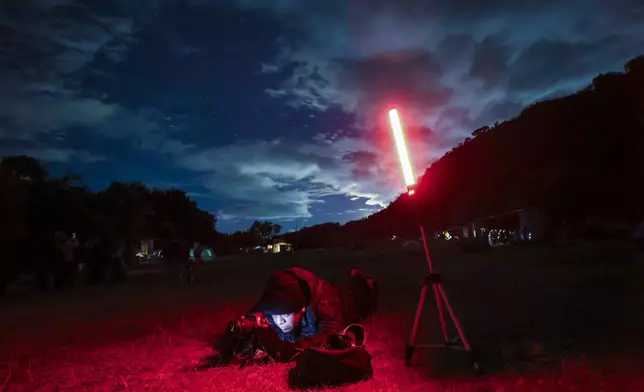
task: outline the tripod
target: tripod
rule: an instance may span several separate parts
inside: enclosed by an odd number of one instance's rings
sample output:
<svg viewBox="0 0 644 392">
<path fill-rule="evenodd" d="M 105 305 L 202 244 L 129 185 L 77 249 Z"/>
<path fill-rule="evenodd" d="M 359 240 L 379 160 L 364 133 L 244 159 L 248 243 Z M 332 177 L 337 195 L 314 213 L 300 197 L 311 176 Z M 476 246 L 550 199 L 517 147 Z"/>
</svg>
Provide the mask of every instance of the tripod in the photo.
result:
<svg viewBox="0 0 644 392">
<path fill-rule="evenodd" d="M 418 221 L 423 242 L 424 250 L 429 269 L 429 274 L 425 277 L 425 281 L 421 287 L 421 292 L 415 315 L 414 321 L 405 352 L 405 363 L 410 364 L 413 355 L 416 348 L 444 348 L 465 351 L 469 353 L 472 359 L 474 371 L 478 374 L 480 371 L 478 360 L 464 331 L 448 299 L 442 283 L 442 277 L 434 271 L 424 227 L 422 223 L 416 202 L 412 201 L 414 205 L 416 217 Z M 416 345 L 416 339 L 420 320 L 427 296 L 430 284 L 433 290 L 443 334 L 444 344 L 424 345 Z M 463 346 L 457 345 L 451 342 L 449 337 L 444 310 L 446 309 L 457 331 Z M 407 188 L 409 197 L 415 193 L 414 185 Z"/>
</svg>

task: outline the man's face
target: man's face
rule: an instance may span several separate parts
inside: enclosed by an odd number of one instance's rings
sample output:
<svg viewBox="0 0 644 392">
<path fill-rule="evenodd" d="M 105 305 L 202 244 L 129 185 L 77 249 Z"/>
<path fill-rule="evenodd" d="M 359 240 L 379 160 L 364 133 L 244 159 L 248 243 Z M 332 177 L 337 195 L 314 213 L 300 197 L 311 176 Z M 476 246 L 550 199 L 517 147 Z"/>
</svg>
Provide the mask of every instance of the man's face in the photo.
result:
<svg viewBox="0 0 644 392">
<path fill-rule="evenodd" d="M 298 323 L 300 319 L 301 313 L 288 313 L 290 314 L 271 315 L 273 321 L 278 328 L 284 333 L 289 333 L 293 331 Z"/>
</svg>

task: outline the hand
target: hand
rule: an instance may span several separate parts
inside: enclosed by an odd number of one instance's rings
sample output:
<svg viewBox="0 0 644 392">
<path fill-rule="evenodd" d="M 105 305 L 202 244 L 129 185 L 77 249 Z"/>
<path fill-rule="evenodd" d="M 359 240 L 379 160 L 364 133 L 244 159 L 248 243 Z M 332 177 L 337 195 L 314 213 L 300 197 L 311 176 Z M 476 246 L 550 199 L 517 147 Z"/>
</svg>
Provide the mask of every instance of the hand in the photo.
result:
<svg viewBox="0 0 644 392">
<path fill-rule="evenodd" d="M 259 312 L 249 315 L 254 318 L 255 322 L 255 326 L 258 328 L 265 328 L 270 327 L 270 324 L 268 320 L 264 315 L 263 313 Z"/>
<path fill-rule="evenodd" d="M 233 321 L 229 325 L 230 331 L 237 334 L 242 333 L 248 335 L 252 334 L 255 328 L 255 321 L 253 318 L 249 318 L 245 316 L 243 316 Z"/>
<path fill-rule="evenodd" d="M 218 360 L 221 365 L 228 365 L 237 355 L 244 355 L 250 348 L 252 341 L 252 334 L 253 330 L 248 321 L 244 318 L 240 318 L 229 323 L 223 336 L 219 339 L 215 345 L 215 349 L 219 352 Z"/>
<path fill-rule="evenodd" d="M 275 360 L 286 362 L 293 358 L 297 351 L 297 346 L 293 343 L 281 340 L 277 332 L 270 328 L 262 328 L 256 330 L 255 335 L 257 346 L 261 348 Z"/>
</svg>

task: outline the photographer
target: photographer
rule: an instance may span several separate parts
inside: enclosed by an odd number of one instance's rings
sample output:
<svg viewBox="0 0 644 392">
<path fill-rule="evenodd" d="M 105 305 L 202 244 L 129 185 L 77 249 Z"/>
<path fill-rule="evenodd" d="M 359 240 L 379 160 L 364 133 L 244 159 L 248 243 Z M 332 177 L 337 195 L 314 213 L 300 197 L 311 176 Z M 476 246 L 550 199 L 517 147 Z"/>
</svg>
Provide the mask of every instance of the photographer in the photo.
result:
<svg viewBox="0 0 644 392">
<path fill-rule="evenodd" d="M 351 269 L 351 286 L 347 289 L 342 289 L 319 278 L 309 271 L 299 268 L 292 268 L 285 270 L 273 272 L 261 299 L 245 316 L 230 324 L 227 332 L 216 346 L 223 362 L 228 362 L 240 352 L 253 356 L 258 353 L 279 361 L 289 361 L 295 357 L 297 353 L 308 347 L 320 347 L 334 340 L 346 325 L 362 321 L 375 312 L 377 295 L 377 285 L 370 276 L 356 269 Z"/>
</svg>

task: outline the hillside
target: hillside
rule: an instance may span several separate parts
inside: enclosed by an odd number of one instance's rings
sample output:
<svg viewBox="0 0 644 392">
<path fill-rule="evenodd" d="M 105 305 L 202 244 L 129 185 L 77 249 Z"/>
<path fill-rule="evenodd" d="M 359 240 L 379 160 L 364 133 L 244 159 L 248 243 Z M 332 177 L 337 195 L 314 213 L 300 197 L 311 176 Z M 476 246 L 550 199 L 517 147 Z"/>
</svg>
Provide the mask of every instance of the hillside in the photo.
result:
<svg viewBox="0 0 644 392">
<path fill-rule="evenodd" d="M 644 55 L 627 62 L 622 73 L 607 73 L 595 77 L 590 85 L 575 94 L 533 104 L 516 117 L 495 125 L 475 130 L 472 135 L 431 165 L 420 178 L 416 197 L 422 211 L 422 218 L 430 228 L 446 227 L 517 208 L 536 207 L 543 211 L 555 222 L 575 222 L 597 217 L 628 222 L 640 221 L 644 216 L 644 120 Z M 341 227 L 342 233 L 335 235 L 342 238 L 371 237 L 386 238 L 393 233 L 412 233 L 417 230 L 406 195 L 401 195 L 386 208 L 364 219 L 347 223 Z M 317 229 L 313 226 L 299 235 L 313 237 Z M 332 226 L 324 225 L 320 230 L 327 232 Z"/>
</svg>

